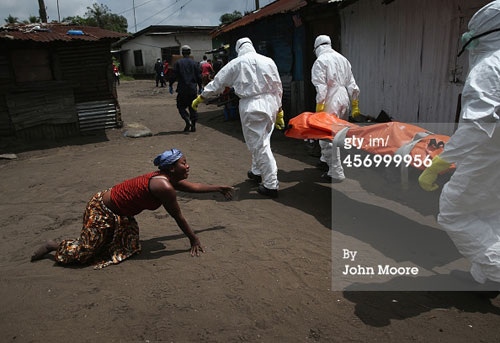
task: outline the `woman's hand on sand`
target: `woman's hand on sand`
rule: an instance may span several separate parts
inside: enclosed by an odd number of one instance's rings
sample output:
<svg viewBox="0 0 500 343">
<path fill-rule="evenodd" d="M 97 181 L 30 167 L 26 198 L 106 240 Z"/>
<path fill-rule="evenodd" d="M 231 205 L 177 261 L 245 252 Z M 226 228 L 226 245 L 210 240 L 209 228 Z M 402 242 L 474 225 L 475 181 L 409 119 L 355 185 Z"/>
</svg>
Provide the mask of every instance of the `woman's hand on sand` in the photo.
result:
<svg viewBox="0 0 500 343">
<path fill-rule="evenodd" d="M 191 241 L 191 248 L 190 253 L 192 257 L 196 256 L 198 257 L 200 256 L 200 252 L 204 252 L 204 251 L 198 238 L 195 238 L 195 239 Z"/>
<path fill-rule="evenodd" d="M 224 195 L 224 196 L 227 200 L 231 200 L 232 198 L 232 193 L 231 193 L 234 189 L 233 187 L 229 186 L 219 186 L 219 190 L 218 191 Z"/>
</svg>

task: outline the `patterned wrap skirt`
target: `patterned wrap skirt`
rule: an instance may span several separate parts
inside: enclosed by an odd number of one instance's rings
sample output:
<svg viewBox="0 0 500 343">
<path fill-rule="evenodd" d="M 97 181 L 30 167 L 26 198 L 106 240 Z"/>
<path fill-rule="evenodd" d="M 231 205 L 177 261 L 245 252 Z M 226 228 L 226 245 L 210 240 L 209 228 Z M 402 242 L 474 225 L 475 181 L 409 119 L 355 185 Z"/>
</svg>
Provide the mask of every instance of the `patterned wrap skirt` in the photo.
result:
<svg viewBox="0 0 500 343">
<path fill-rule="evenodd" d="M 135 254 L 140 253 L 141 249 L 139 238 L 139 227 L 134 217 L 120 216 L 116 215 L 103 204 L 102 197 L 106 191 L 98 192 L 88 203 L 83 218 L 83 227 L 79 238 L 75 240 L 63 240 L 59 245 L 55 255 L 56 262 L 63 264 L 95 264 L 95 269 L 103 268 L 111 264 L 117 264 Z"/>
</svg>

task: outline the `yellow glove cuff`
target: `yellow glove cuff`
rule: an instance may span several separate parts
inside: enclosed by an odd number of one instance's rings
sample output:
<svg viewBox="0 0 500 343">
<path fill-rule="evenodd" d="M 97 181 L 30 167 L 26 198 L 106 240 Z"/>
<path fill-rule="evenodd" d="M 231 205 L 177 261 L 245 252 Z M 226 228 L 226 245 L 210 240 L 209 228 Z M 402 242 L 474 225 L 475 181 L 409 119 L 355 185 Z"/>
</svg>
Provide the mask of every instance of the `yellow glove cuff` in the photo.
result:
<svg viewBox="0 0 500 343">
<path fill-rule="evenodd" d="M 351 105 L 352 108 L 351 115 L 354 119 L 355 118 L 359 115 L 360 115 L 359 104 L 359 100 L 352 100 Z"/>
<path fill-rule="evenodd" d="M 285 126 L 285 123 L 283 118 L 284 116 L 283 110 L 280 110 L 277 114 L 276 118 L 275 127 L 279 130 L 283 130 Z"/>
<path fill-rule="evenodd" d="M 192 102 L 191 106 L 196 112 L 198 109 L 199 102 L 200 103 L 204 102 L 205 99 L 200 95 Z"/>
<path fill-rule="evenodd" d="M 323 112 L 325 107 L 325 104 L 318 104 L 320 103 L 316 104 L 316 112 Z"/>
<path fill-rule="evenodd" d="M 432 161 L 432 164 L 419 176 L 418 181 L 423 190 L 430 191 L 434 191 L 440 187 L 434 182 L 437 180 L 439 174 L 443 171 L 448 169 L 452 164 L 444 160 L 438 156 L 435 156 Z"/>
<path fill-rule="evenodd" d="M 419 176 L 418 181 L 421 188 L 426 191 L 433 191 L 438 189 L 440 187 L 435 183 L 436 181 L 438 176 L 439 175 L 428 168 L 427 169 L 423 171 L 421 175 Z"/>
<path fill-rule="evenodd" d="M 426 168 L 433 172 L 437 174 L 438 174 L 450 168 L 451 164 L 451 163 L 448 162 L 439 157 L 439 154 L 432 159 L 432 163 L 430 167 Z"/>
</svg>

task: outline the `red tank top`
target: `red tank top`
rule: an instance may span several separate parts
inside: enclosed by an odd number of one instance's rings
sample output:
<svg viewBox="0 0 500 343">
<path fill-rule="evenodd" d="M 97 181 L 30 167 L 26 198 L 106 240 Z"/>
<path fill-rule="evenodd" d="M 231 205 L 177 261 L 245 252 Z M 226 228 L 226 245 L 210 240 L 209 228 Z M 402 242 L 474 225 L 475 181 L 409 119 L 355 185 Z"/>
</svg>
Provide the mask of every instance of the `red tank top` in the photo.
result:
<svg viewBox="0 0 500 343">
<path fill-rule="evenodd" d="M 117 214 L 124 216 L 134 216 L 146 209 L 149 210 L 155 210 L 163 204 L 151 194 L 149 188 L 149 182 L 152 177 L 160 174 L 160 172 L 156 171 L 130 179 L 112 187 L 111 192 L 111 199 L 119 213 Z"/>
</svg>

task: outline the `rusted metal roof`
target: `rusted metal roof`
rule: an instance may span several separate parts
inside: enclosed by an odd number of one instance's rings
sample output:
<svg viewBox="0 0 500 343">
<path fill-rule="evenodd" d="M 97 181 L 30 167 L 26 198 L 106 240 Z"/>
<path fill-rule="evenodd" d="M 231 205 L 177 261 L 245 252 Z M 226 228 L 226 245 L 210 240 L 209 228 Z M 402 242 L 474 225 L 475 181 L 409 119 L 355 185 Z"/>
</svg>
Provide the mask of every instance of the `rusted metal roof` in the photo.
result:
<svg viewBox="0 0 500 343">
<path fill-rule="evenodd" d="M 281 13 L 296 11 L 302 7 L 307 5 L 307 0 L 278 0 L 245 16 L 240 19 L 229 24 L 218 28 L 212 32 L 212 37 L 216 37 L 220 34 L 248 24 L 252 22 L 260 19 L 265 17 Z"/>
<path fill-rule="evenodd" d="M 0 39 L 18 40 L 42 42 L 65 41 L 73 41 L 77 40 L 90 41 L 97 41 L 107 39 L 117 40 L 123 37 L 127 37 L 129 35 L 127 34 L 120 33 L 99 28 L 100 27 L 80 26 L 55 23 L 37 23 L 35 24 L 13 24 L 0 27 Z M 68 31 L 81 31 L 82 35 L 69 34 Z"/>
</svg>

